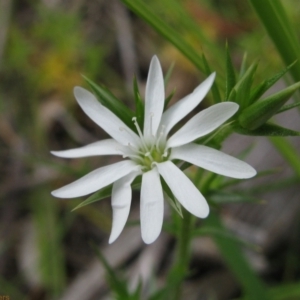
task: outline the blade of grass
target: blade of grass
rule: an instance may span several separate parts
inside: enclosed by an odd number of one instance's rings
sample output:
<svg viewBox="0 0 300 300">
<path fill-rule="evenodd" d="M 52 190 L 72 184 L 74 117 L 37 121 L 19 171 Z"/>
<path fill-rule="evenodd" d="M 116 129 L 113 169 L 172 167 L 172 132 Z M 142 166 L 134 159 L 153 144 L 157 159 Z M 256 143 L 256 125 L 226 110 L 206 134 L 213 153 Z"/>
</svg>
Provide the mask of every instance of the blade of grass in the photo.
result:
<svg viewBox="0 0 300 300">
<path fill-rule="evenodd" d="M 290 65 L 292 63 L 296 60 L 298 60 L 296 64 L 290 69 L 290 71 L 295 81 L 300 81 L 300 48 L 299 41 L 296 37 L 296 35 L 293 31 L 292 26 L 285 12 L 284 8 L 278 0 L 249 0 L 272 40 L 286 65 Z"/>
<path fill-rule="evenodd" d="M 196 68 L 203 72 L 204 72 L 204 68 L 201 57 L 198 53 L 190 44 L 185 41 L 177 31 L 167 24 L 154 12 L 143 2 L 139 0 L 121 0 L 126 6 L 142 19 L 146 22 L 154 29 L 167 40 L 171 43 L 187 58 L 193 63 Z"/>
</svg>

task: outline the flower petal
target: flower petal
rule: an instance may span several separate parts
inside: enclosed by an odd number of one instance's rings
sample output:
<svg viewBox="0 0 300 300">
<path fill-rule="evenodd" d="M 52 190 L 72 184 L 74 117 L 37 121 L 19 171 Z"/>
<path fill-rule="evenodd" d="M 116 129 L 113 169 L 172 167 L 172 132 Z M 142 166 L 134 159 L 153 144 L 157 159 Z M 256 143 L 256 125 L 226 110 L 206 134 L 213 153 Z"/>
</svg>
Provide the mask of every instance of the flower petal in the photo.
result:
<svg viewBox="0 0 300 300">
<path fill-rule="evenodd" d="M 98 141 L 82 147 L 67 150 L 61 151 L 51 151 L 51 155 L 52 154 L 59 157 L 68 158 L 74 158 L 85 157 L 103 155 L 123 155 L 121 149 L 123 146 L 119 144 L 119 143 L 112 139 L 108 139 L 104 140 Z"/>
<path fill-rule="evenodd" d="M 227 120 L 235 114 L 239 107 L 239 105 L 235 103 L 231 102 L 222 102 L 214 105 L 200 112 L 191 119 L 168 140 L 167 145 L 169 148 L 183 145 L 193 141 L 198 138 L 203 136 L 211 132 L 217 128 Z"/>
<path fill-rule="evenodd" d="M 159 173 L 158 173 L 156 168 L 155 168 L 143 174 L 142 178 L 141 193 L 140 211 L 141 227 L 142 238 L 145 243 L 149 244 L 155 241 L 159 235 L 161 231 L 163 220 L 164 207 L 163 196 Z"/>
<path fill-rule="evenodd" d="M 59 198 L 73 198 L 87 195 L 96 191 L 114 182 L 124 176 L 133 171 L 137 171 L 139 167 L 137 164 L 129 160 L 125 160 L 114 164 L 99 168 L 93 171 L 81 178 L 71 183 L 52 192 L 52 195 Z"/>
<path fill-rule="evenodd" d="M 165 92 L 163 75 L 159 60 L 158 60 L 157 56 L 153 56 L 150 64 L 148 76 L 146 85 L 145 100 L 144 130 L 144 135 L 146 140 L 156 135 L 157 130 L 159 126 L 161 118 L 163 112 Z"/>
<path fill-rule="evenodd" d="M 133 172 L 118 180 L 113 184 L 112 193 L 112 205 L 113 215 L 111 235 L 110 234 L 109 242 L 110 244 L 114 242 L 118 237 L 122 231 L 127 221 L 130 209 L 132 194 L 131 183 L 139 173 Z"/>
<path fill-rule="evenodd" d="M 186 161 L 191 163 L 202 168 L 206 169 L 215 173 L 234 178 L 238 178 L 241 179 L 246 178 L 250 178 L 256 175 L 256 170 L 248 164 L 240 160 L 215 149 L 205 146 L 191 143 L 189 144 L 174 148 L 172 148 L 170 159 L 178 159 Z"/>
<path fill-rule="evenodd" d="M 200 192 L 186 175 L 175 165 L 171 161 L 167 161 L 156 165 L 160 174 L 164 179 L 170 188 L 174 195 L 182 205 L 185 209 L 194 215 L 201 218 L 205 218 L 209 213 L 209 207 L 206 200 Z"/>
<path fill-rule="evenodd" d="M 126 126 L 122 120 L 121 120 L 108 109 L 104 106 L 100 104 L 93 94 L 86 90 L 80 87 L 74 87 L 74 93 L 75 97 L 78 103 L 81 107 L 84 112 L 98 125 L 112 137 L 120 143 L 127 146 L 129 142 L 137 146 L 139 145 L 139 138 L 137 134 L 133 132 L 130 128 Z"/>
<path fill-rule="evenodd" d="M 204 98 L 210 89 L 214 81 L 216 73 L 214 72 L 204 81 L 190 94 L 185 97 L 173 105 L 163 113 L 161 124 L 165 126 L 164 129 L 166 136 L 172 128 L 176 124 L 195 108 Z"/>
</svg>

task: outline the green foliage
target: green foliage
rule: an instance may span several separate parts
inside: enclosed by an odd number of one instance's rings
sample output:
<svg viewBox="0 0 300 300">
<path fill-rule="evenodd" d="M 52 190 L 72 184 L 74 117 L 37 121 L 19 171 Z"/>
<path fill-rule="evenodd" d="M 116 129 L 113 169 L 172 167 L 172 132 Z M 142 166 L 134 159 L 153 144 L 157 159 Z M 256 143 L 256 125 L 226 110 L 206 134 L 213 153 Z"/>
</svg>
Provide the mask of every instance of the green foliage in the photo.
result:
<svg viewBox="0 0 300 300">
<path fill-rule="evenodd" d="M 266 123 L 264 124 L 258 128 L 253 130 L 246 129 L 239 125 L 234 125 L 233 127 L 235 132 L 240 134 L 252 136 L 282 136 L 280 137 L 289 136 L 299 136 L 300 132 L 285 128 L 275 124 L 270 123 Z"/>
<path fill-rule="evenodd" d="M 118 99 L 106 88 L 100 86 L 95 83 L 91 80 L 84 76 L 83 77 L 90 86 L 95 94 L 96 94 L 101 104 L 105 106 L 110 110 L 124 122 L 127 126 L 135 131 L 136 131 L 136 129 L 133 123 L 132 118 L 134 117 L 134 113 L 122 102 Z"/>
<path fill-rule="evenodd" d="M 134 77 L 133 86 L 135 103 L 136 111 L 136 115 L 137 121 L 141 130 L 142 131 L 143 131 L 144 121 L 144 104 L 141 98 L 137 82 L 136 77 Z"/>
<path fill-rule="evenodd" d="M 252 91 L 251 94 L 249 102 L 251 104 L 258 100 L 259 98 L 260 97 L 271 87 L 280 79 L 285 75 L 296 62 L 294 62 L 283 70 L 270 78 L 265 80 Z"/>
<path fill-rule="evenodd" d="M 300 86 L 300 83 L 295 83 L 287 88 L 282 90 L 277 93 L 273 94 L 266 98 L 251 105 L 244 110 L 242 112 L 239 116 L 239 122 L 245 129 L 253 130 L 258 128 L 269 120 L 272 116 L 276 114 L 285 103 Z"/>
<path fill-rule="evenodd" d="M 298 60 L 295 64 L 290 71 L 295 81 L 300 81 L 300 43 L 296 33 L 287 16 L 284 8 L 279 0 L 249 0 L 258 16 L 265 27 L 267 31 L 270 38 L 271 38 L 283 60 L 287 66 Z"/>
<path fill-rule="evenodd" d="M 58 202 L 53 200 L 45 188 L 46 194 L 41 191 L 37 191 L 32 197 L 32 203 L 31 203 L 34 222 L 37 238 L 37 244 L 34 246 L 38 248 L 39 256 L 39 268 L 42 281 L 49 293 L 54 298 L 58 297 L 62 292 L 66 283 L 66 271 L 64 267 L 65 265 L 65 261 L 62 244 L 62 240 L 64 231 L 64 225 L 59 218 L 58 211 L 59 209 Z"/>
<path fill-rule="evenodd" d="M 225 101 L 230 101 L 230 99 L 229 97 L 236 83 L 235 69 L 234 68 L 231 58 L 229 50 L 228 43 L 226 43 L 226 80 L 225 85 L 226 83 L 225 94 Z"/>
<path fill-rule="evenodd" d="M 109 264 L 103 255 L 95 244 L 91 243 L 91 246 L 96 254 L 99 260 L 102 264 L 106 271 L 107 280 L 112 292 L 114 295 L 114 299 L 119 300 L 139 300 L 140 298 L 141 286 L 141 281 L 138 285 L 135 291 L 134 292 L 130 292 L 127 286 L 127 282 L 126 279 L 120 278 L 120 277 L 116 272 Z"/>
</svg>

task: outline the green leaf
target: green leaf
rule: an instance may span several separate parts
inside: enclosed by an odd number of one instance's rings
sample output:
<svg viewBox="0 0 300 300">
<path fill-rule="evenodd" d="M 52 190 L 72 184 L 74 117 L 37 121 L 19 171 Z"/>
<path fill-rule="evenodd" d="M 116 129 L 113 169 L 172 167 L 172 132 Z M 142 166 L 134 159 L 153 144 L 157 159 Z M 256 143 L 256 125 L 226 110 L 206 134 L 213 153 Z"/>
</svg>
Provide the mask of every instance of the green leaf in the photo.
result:
<svg viewBox="0 0 300 300">
<path fill-rule="evenodd" d="M 111 196 L 112 189 L 112 185 L 110 185 L 96 192 L 89 197 L 84 201 L 82 202 L 74 208 L 71 210 L 74 211 L 80 208 L 90 204 L 104 199 Z"/>
<path fill-rule="evenodd" d="M 169 103 L 174 95 L 176 91 L 175 87 L 170 94 L 165 100 L 164 106 L 164 110 L 166 110 Z"/>
<path fill-rule="evenodd" d="M 273 94 L 268 97 L 253 104 L 244 110 L 240 115 L 238 119 L 242 127 L 252 130 L 256 129 L 265 123 L 274 115 L 275 115 L 284 104 L 300 86 L 300 81 L 284 89 L 277 93 Z"/>
<path fill-rule="evenodd" d="M 136 129 L 132 120 L 133 116 L 134 118 L 134 113 L 123 103 L 118 99 L 107 89 L 98 85 L 86 77 L 84 75 L 83 77 L 90 86 L 95 94 L 96 94 L 100 103 L 106 107 L 110 110 L 118 117 L 130 128 L 135 131 L 136 131 Z"/>
<path fill-rule="evenodd" d="M 215 204 L 235 203 L 260 203 L 264 202 L 261 199 L 257 199 L 257 198 L 248 193 L 234 192 L 230 192 L 218 190 L 212 190 L 214 191 L 210 191 L 208 198 Z"/>
<path fill-rule="evenodd" d="M 281 108 L 277 113 L 277 114 L 287 111 L 296 107 L 300 106 L 300 101 L 298 102 L 282 106 Z"/>
<path fill-rule="evenodd" d="M 225 101 L 229 101 L 229 96 L 232 90 L 236 83 L 235 71 L 234 68 L 231 58 L 228 46 L 228 44 L 226 41 L 226 82 L 225 97 Z"/>
<path fill-rule="evenodd" d="M 270 140 L 274 145 L 280 153 L 286 160 L 290 165 L 300 179 L 300 165 L 299 152 L 288 140 L 281 137 L 269 137 Z"/>
<path fill-rule="evenodd" d="M 268 293 L 271 300 L 295 300 L 300 298 L 300 282 L 295 282 L 297 283 L 282 284 L 271 288 Z"/>
<path fill-rule="evenodd" d="M 220 94 L 216 81 L 215 81 L 211 88 L 212 94 L 213 95 L 214 103 L 218 103 L 222 102 Z M 204 69 L 204 71 L 206 75 L 210 75 L 212 72 L 212 71 L 204 54 L 203 52 L 202 54 L 202 58 Z"/>
<path fill-rule="evenodd" d="M 167 87 L 169 80 L 172 74 L 174 69 L 175 63 L 173 62 L 169 68 L 164 78 L 164 83 L 165 87 Z"/>
<path fill-rule="evenodd" d="M 240 106 L 240 110 L 242 110 L 248 106 L 249 104 L 249 99 L 250 91 L 253 80 L 254 72 L 255 74 L 258 64 L 254 63 L 250 65 L 250 66 L 239 81 L 237 82 L 235 86 L 231 91 L 231 92 L 229 96 L 230 101 L 232 99 L 232 95 L 234 92 L 236 93 L 235 98 L 236 102 L 241 105 Z"/>
<path fill-rule="evenodd" d="M 290 68 L 297 62 L 295 61 L 283 70 L 272 77 L 266 80 L 259 85 L 251 94 L 249 102 L 251 104 L 255 102 L 257 100 L 272 86 L 281 78 L 285 75 Z"/>
<path fill-rule="evenodd" d="M 162 36 L 171 43 L 188 59 L 192 62 L 195 67 L 204 72 L 204 66 L 203 66 L 201 58 L 196 50 L 188 43 L 182 37 L 176 30 L 169 25 L 164 22 L 157 14 L 157 13 L 150 9 L 150 6 L 139 0 L 121 0 L 125 5 L 147 23 Z"/>
<path fill-rule="evenodd" d="M 287 136 L 299 136 L 300 132 L 285 128 L 275 124 L 269 123 L 265 123 L 265 124 L 256 129 L 252 130 L 250 130 L 238 125 L 234 126 L 233 128 L 235 132 L 243 135 L 254 136 L 278 136 L 282 137 Z"/>
<path fill-rule="evenodd" d="M 114 299 L 127 300 L 131 300 L 130 294 L 127 288 L 127 283 L 125 280 L 121 280 L 113 269 L 109 264 L 103 255 L 99 250 L 99 248 L 95 244 L 91 242 L 90 244 L 106 271 L 107 279 L 111 289 L 114 294 Z"/>
<path fill-rule="evenodd" d="M 249 0 L 258 16 L 265 27 L 270 37 L 273 41 L 277 49 L 286 65 L 289 65 L 293 62 L 298 59 L 297 63 L 292 67 L 290 71 L 295 81 L 300 81 L 300 44 L 296 34 L 293 27 L 290 22 L 289 18 L 286 16 L 285 9 L 278 0 Z"/>
<path fill-rule="evenodd" d="M 240 69 L 239 78 L 240 80 L 243 77 L 247 69 L 247 53 L 245 52 L 243 56 L 243 57 Z"/>
<path fill-rule="evenodd" d="M 141 98 L 137 82 L 136 76 L 134 76 L 133 84 L 134 96 L 135 100 L 136 112 L 137 123 L 138 123 L 141 130 L 142 131 L 143 131 L 144 121 L 144 104 Z"/>
</svg>

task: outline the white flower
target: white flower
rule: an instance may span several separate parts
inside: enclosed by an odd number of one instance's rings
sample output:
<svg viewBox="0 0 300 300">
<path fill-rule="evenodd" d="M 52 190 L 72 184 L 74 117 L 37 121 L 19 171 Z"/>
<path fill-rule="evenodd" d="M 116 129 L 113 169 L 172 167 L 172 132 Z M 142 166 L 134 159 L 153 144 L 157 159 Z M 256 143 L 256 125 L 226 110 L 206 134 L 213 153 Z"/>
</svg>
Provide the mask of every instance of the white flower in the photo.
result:
<svg viewBox="0 0 300 300">
<path fill-rule="evenodd" d="M 151 62 L 146 86 L 145 101 L 144 128 L 142 132 L 135 118 L 133 120 L 137 130 L 136 134 L 108 109 L 99 103 L 93 94 L 80 87 L 75 87 L 74 94 L 77 101 L 85 113 L 97 124 L 113 138 L 102 140 L 83 147 L 64 151 L 52 151 L 54 155 L 66 158 L 74 158 L 101 155 L 120 155 L 128 159 L 97 169 L 74 182 L 52 192 L 55 197 L 66 198 L 85 196 L 113 183 L 112 194 L 113 223 L 109 243 L 115 241 L 123 229 L 129 215 L 132 193 L 131 184 L 137 175 L 142 175 L 140 207 L 141 232 L 144 243 L 152 243 L 160 234 L 163 221 L 164 199 L 160 176 L 164 179 L 174 195 L 185 209 L 197 217 L 204 218 L 209 214 L 209 207 L 204 197 L 191 181 L 172 161 L 173 159 L 186 161 L 197 166 L 219 174 L 235 178 L 251 178 L 257 173 L 251 166 L 235 158 L 209 147 L 193 143 L 193 141 L 213 131 L 235 114 L 238 109 L 238 104 L 230 102 L 225 102 L 214 105 L 198 113 L 180 129 L 168 138 L 169 131 L 199 104 L 212 86 L 215 76 L 214 72 L 190 94 L 163 112 L 165 95 L 163 75 L 158 58 L 154 56 Z"/>
</svg>

